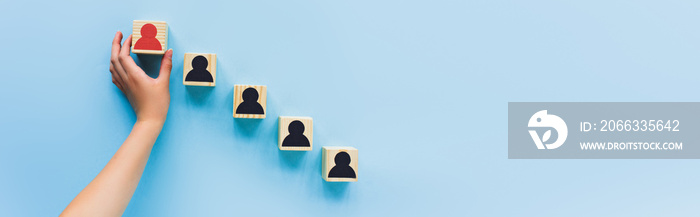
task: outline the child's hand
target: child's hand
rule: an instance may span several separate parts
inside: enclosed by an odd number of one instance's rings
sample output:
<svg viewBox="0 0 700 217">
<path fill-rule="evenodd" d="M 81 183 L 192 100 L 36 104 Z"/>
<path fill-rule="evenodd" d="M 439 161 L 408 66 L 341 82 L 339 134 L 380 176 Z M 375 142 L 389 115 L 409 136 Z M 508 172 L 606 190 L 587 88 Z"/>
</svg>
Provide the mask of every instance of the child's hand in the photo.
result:
<svg viewBox="0 0 700 217">
<path fill-rule="evenodd" d="M 165 52 L 161 64 L 160 72 L 158 78 L 154 79 L 148 76 L 134 61 L 130 55 L 130 45 L 133 43 L 131 34 L 125 41 L 123 47 L 120 43 L 123 37 L 121 32 L 117 32 L 112 43 L 112 49 L 110 61 L 110 71 L 112 75 L 112 81 L 126 96 L 135 112 L 137 117 L 137 121 L 154 121 L 161 124 L 165 121 L 167 114 L 170 100 L 169 87 L 169 82 L 172 66 L 172 48 Z"/>
</svg>

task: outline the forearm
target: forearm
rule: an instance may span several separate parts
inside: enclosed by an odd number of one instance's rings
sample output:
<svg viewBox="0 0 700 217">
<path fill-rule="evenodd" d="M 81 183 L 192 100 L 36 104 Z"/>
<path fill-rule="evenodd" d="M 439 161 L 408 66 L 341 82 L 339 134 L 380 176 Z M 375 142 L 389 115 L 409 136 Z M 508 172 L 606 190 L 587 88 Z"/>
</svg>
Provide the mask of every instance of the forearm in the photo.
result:
<svg viewBox="0 0 700 217">
<path fill-rule="evenodd" d="M 149 157 L 152 148 L 162 128 L 163 123 L 158 121 L 137 121 L 128 137 L 105 167 L 97 176 L 69 205 L 62 214 L 62 216 L 121 216 L 129 202 L 137 186 Z"/>
</svg>

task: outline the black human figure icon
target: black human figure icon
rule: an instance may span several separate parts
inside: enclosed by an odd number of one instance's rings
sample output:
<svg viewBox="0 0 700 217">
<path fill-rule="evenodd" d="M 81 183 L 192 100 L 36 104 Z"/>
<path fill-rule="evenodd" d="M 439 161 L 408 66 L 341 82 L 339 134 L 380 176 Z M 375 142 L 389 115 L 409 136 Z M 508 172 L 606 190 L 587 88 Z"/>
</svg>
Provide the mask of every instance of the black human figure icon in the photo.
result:
<svg viewBox="0 0 700 217">
<path fill-rule="evenodd" d="M 206 69 L 208 65 L 208 60 L 203 56 L 200 55 L 193 58 L 192 63 L 192 68 L 193 68 L 187 75 L 185 81 L 210 82 L 213 82 L 213 78 L 210 72 Z"/>
<path fill-rule="evenodd" d="M 288 127 L 288 131 L 290 134 L 286 136 L 282 143 L 282 146 L 310 147 L 310 143 L 307 137 L 303 134 L 305 130 L 305 126 L 304 125 L 301 121 L 297 120 L 295 120 L 290 123 Z"/>
<path fill-rule="evenodd" d="M 330 170 L 328 177 L 331 178 L 356 178 L 356 174 L 353 168 L 349 165 L 351 161 L 350 155 L 346 152 L 342 152 L 337 153 L 334 160 L 336 165 Z"/>
<path fill-rule="evenodd" d="M 255 88 L 249 87 L 243 91 L 242 96 L 243 102 L 241 102 L 236 110 L 236 114 L 264 114 L 264 112 L 263 108 L 257 101 L 259 97 L 258 92 Z"/>
</svg>

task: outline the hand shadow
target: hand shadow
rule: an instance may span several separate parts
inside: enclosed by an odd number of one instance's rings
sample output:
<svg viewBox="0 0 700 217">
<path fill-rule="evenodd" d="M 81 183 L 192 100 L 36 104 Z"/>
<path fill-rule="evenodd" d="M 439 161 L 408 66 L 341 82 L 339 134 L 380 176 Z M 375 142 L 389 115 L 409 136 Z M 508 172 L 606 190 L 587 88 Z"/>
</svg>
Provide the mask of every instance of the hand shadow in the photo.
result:
<svg viewBox="0 0 700 217">
<path fill-rule="evenodd" d="M 134 58 L 136 64 L 140 66 L 144 71 L 144 72 L 152 78 L 157 78 L 159 74 L 160 68 L 160 64 L 162 60 L 163 56 L 161 55 L 148 55 L 136 54 L 137 58 Z"/>
</svg>

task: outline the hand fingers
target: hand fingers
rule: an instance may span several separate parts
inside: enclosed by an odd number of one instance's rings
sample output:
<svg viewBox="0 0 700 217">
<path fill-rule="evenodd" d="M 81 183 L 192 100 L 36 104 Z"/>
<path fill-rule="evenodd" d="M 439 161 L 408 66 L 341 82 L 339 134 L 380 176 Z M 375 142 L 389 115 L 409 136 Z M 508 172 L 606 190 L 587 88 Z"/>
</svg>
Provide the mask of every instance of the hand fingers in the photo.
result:
<svg viewBox="0 0 700 217">
<path fill-rule="evenodd" d="M 112 45 L 111 56 L 116 58 L 117 57 L 121 47 L 121 43 L 120 45 L 123 36 L 122 35 L 120 31 L 117 31 L 113 40 Z"/>
<path fill-rule="evenodd" d="M 116 70 L 115 69 L 113 64 L 110 64 L 110 70 L 109 68 L 112 78 L 113 82 L 115 81 L 119 83 L 122 83 L 121 80 L 117 74 Z"/>
<path fill-rule="evenodd" d="M 125 83 L 121 80 L 113 65 L 110 65 L 110 70 L 112 77 L 112 81 L 124 94 L 124 87 Z"/>
<path fill-rule="evenodd" d="M 132 35 L 130 35 L 124 42 L 124 46 L 122 46 L 120 51 L 119 54 L 119 61 L 121 64 L 121 66 L 125 69 L 127 76 L 133 75 L 133 73 L 141 71 L 140 68 L 131 57 L 130 54 L 131 45 L 132 41 Z M 144 74 L 145 76 L 145 73 L 141 73 Z"/>
<path fill-rule="evenodd" d="M 169 82 L 170 77 L 172 68 L 172 61 L 173 49 L 168 49 L 163 56 L 161 63 L 161 66 L 158 78 L 156 79 L 160 80 L 163 80 L 167 82 Z"/>
<path fill-rule="evenodd" d="M 123 80 L 127 79 L 126 78 L 126 74 L 122 67 L 118 57 L 120 49 L 121 49 L 121 41 L 123 36 L 121 32 L 118 31 L 115 35 L 114 39 L 113 39 L 111 52 L 110 63 L 110 70 L 112 73 L 114 77 L 116 73 L 117 81 L 121 83 L 123 83 Z"/>
<path fill-rule="evenodd" d="M 121 91 L 124 93 L 125 93 L 123 87 L 121 83 L 120 83 L 113 77 L 112 81 L 120 90 Z"/>
</svg>

